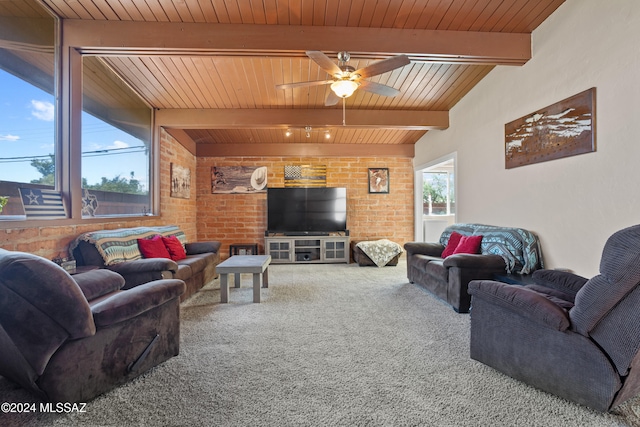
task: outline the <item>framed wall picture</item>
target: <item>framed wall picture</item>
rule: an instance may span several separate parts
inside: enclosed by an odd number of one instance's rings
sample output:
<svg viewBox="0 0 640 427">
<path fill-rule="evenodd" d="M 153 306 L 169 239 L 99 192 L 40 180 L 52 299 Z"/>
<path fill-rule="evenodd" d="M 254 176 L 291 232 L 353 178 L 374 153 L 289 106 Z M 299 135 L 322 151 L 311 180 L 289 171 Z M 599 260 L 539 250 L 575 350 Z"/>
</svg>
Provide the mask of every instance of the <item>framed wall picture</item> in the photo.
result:
<svg viewBox="0 0 640 427">
<path fill-rule="evenodd" d="M 214 166 L 211 169 L 212 194 L 243 194 L 261 192 L 266 192 L 268 175 L 266 166 L 257 167 L 253 166 L 226 166 L 218 167 Z"/>
<path fill-rule="evenodd" d="M 190 169 L 181 166 L 171 162 L 170 168 L 171 178 L 171 188 L 170 197 L 179 198 L 189 199 L 190 197 L 191 174 Z"/>
<path fill-rule="evenodd" d="M 369 168 L 368 171 L 369 193 L 389 193 L 389 172 L 388 168 Z"/>
<path fill-rule="evenodd" d="M 595 134 L 595 101 L 596 89 L 592 88 L 513 121 L 505 125 L 505 168 L 507 169 L 596 151 Z"/>
</svg>

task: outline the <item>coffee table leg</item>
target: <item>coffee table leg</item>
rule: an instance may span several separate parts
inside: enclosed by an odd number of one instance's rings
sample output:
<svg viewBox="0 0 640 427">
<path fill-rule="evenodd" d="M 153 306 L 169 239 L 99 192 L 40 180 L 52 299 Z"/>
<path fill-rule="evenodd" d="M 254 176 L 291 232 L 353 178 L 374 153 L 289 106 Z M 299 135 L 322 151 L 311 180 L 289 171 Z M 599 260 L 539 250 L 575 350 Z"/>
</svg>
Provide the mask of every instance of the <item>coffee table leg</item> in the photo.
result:
<svg viewBox="0 0 640 427">
<path fill-rule="evenodd" d="M 228 274 L 224 273 L 220 273 L 220 293 L 221 303 L 228 303 L 228 295 L 229 291 L 228 280 Z"/>
<path fill-rule="evenodd" d="M 261 296 L 260 293 L 260 273 L 254 273 L 253 276 L 253 302 L 256 303 L 260 303 Z"/>
<path fill-rule="evenodd" d="M 241 284 L 241 278 L 240 273 L 235 273 L 234 276 L 234 285 L 236 288 L 240 288 Z"/>
<path fill-rule="evenodd" d="M 263 288 L 268 288 L 268 267 L 263 273 Z"/>
</svg>

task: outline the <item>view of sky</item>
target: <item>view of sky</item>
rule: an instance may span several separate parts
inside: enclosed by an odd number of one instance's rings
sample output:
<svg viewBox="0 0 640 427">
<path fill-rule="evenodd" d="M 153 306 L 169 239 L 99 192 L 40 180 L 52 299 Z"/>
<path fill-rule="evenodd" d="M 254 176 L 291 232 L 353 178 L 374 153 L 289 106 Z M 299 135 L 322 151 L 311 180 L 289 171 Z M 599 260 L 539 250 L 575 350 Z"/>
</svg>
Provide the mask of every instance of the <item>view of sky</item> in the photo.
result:
<svg viewBox="0 0 640 427">
<path fill-rule="evenodd" d="M 39 89 L 10 74 L 0 70 L 0 180 L 22 182 L 29 182 L 43 176 L 30 164 L 33 159 L 49 160 L 49 154 L 54 154 L 54 97 L 46 92 Z M 148 189 L 148 173 L 146 167 L 144 144 L 139 140 L 84 112 L 82 116 L 83 128 L 83 156 L 82 175 L 91 184 L 100 182 L 102 177 L 111 179 L 119 175 L 128 179 L 132 170 L 137 178 Z"/>
</svg>

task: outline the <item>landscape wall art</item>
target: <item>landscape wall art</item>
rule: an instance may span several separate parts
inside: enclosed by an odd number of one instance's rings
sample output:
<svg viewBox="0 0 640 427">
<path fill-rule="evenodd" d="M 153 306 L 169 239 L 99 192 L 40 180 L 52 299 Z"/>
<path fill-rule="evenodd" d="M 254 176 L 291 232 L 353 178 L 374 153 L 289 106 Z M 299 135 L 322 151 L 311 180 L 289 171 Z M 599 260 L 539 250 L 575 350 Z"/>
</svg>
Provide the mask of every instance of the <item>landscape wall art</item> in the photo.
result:
<svg viewBox="0 0 640 427">
<path fill-rule="evenodd" d="M 527 165 L 595 151 L 595 87 L 585 91 L 509 123 L 505 124 L 505 165 L 506 169 Z"/>
</svg>

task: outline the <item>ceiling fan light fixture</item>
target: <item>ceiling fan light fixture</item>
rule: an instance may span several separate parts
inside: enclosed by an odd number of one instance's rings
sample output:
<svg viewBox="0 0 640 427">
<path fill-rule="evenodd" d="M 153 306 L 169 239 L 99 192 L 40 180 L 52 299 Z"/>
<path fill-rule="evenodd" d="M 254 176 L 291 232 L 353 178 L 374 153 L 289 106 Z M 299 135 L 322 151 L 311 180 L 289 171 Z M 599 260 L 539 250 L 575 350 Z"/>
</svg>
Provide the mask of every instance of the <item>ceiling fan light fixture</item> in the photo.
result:
<svg viewBox="0 0 640 427">
<path fill-rule="evenodd" d="M 350 80 L 339 80 L 331 84 L 331 88 L 336 95 L 341 98 L 346 98 L 351 96 L 358 87 L 360 83 Z"/>
</svg>

